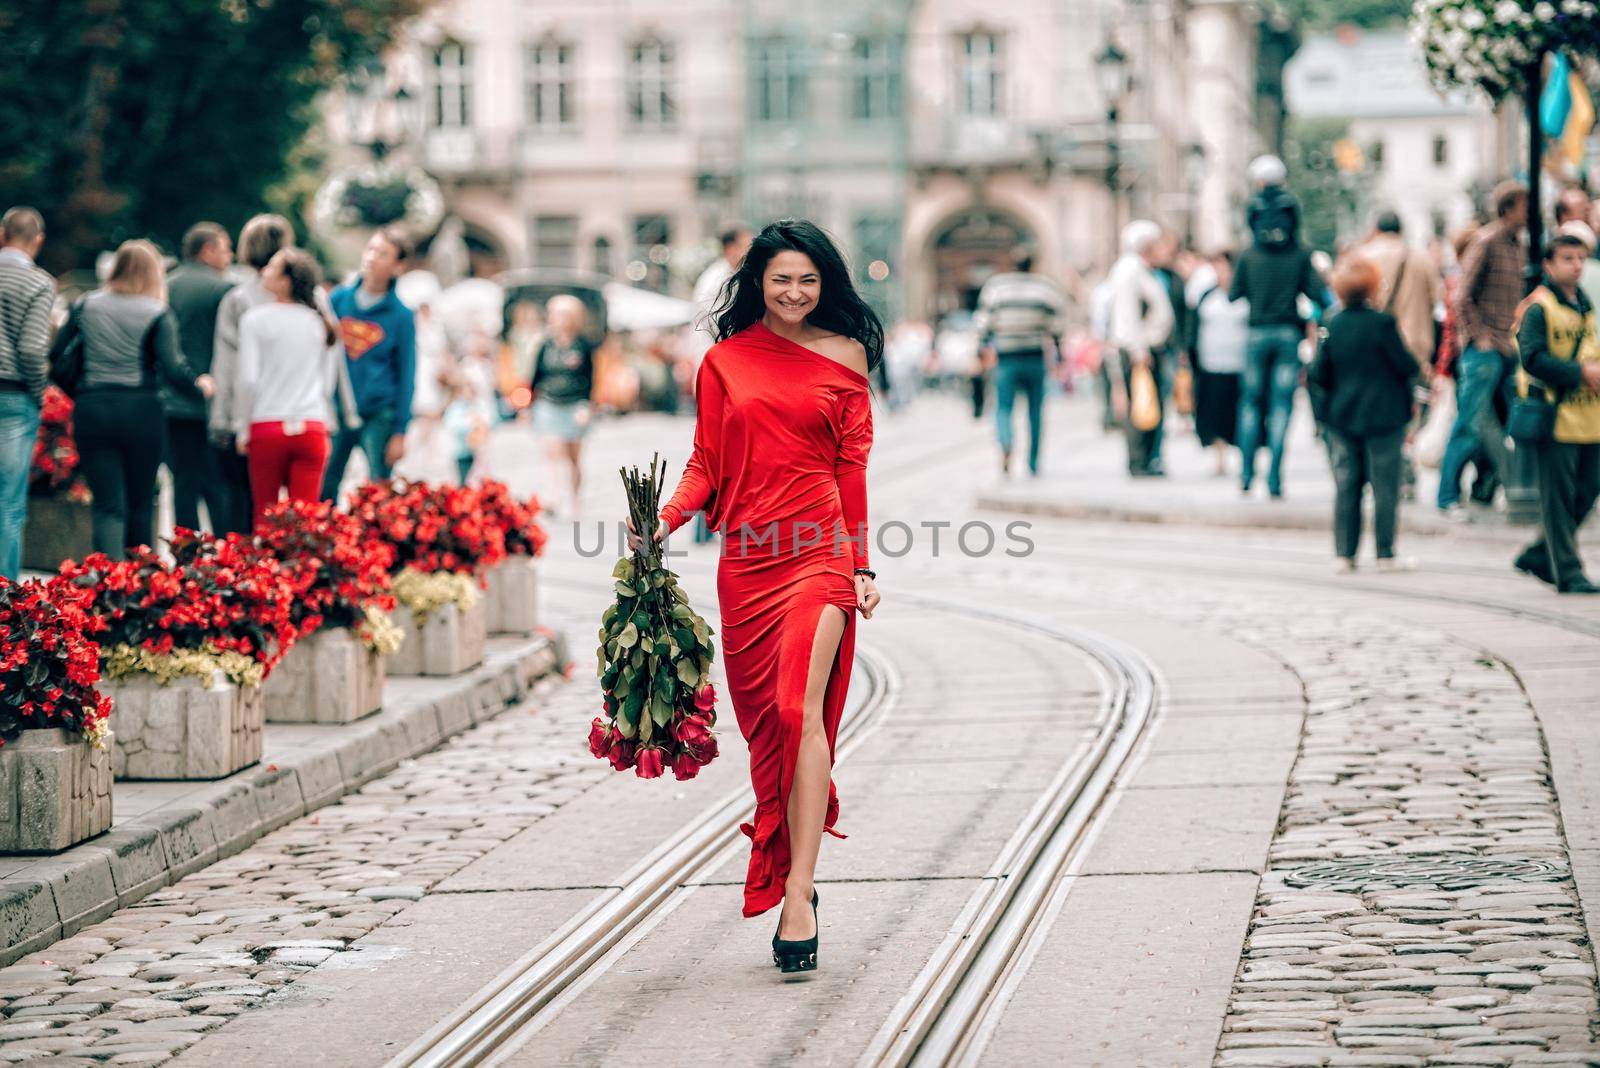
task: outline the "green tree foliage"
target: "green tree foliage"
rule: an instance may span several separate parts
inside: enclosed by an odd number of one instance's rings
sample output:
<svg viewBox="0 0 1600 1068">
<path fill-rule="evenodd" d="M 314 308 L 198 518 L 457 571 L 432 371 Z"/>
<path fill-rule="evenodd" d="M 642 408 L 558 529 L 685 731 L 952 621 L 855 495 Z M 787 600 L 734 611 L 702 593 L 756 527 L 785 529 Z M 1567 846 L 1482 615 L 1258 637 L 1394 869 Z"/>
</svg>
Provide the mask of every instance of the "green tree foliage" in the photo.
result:
<svg viewBox="0 0 1600 1068">
<path fill-rule="evenodd" d="M 1412 5 L 1410 0 L 1281 0 L 1281 6 L 1304 33 L 1323 32 L 1344 23 L 1370 28 L 1402 23 L 1408 18 Z"/>
<path fill-rule="evenodd" d="M 43 211 L 50 229 L 44 264 L 55 271 L 86 265 L 95 253 L 129 236 L 149 235 L 171 250 L 188 224 L 203 217 L 234 227 L 266 205 L 265 194 L 286 181 L 292 155 L 315 120 L 314 101 L 354 60 L 383 50 L 398 27 L 430 0 L 0 0 L 0 124 L 7 148 L 0 155 L 0 189 L 8 203 L 30 203 Z"/>
<path fill-rule="evenodd" d="M 1300 238 L 1306 246 L 1334 253 L 1341 239 L 1357 236 L 1369 200 L 1371 180 L 1367 169 L 1347 173 L 1339 170 L 1334 159 L 1334 144 L 1348 134 L 1348 123 L 1341 119 L 1290 119 L 1287 131 L 1284 161 L 1288 171 L 1288 186 L 1300 200 Z"/>
</svg>

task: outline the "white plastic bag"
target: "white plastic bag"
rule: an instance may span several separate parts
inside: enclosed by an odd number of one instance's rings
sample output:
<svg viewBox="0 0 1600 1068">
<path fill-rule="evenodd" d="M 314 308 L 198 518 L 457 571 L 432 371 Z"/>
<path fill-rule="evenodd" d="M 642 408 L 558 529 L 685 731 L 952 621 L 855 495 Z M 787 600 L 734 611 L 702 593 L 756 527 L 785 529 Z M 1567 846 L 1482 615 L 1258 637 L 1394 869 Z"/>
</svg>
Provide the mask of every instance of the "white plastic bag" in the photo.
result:
<svg viewBox="0 0 1600 1068">
<path fill-rule="evenodd" d="M 1425 422 L 1418 431 L 1413 442 L 1412 454 L 1417 463 L 1430 469 L 1438 469 L 1441 465 L 1457 413 L 1454 379 L 1443 375 L 1436 375 L 1432 384 L 1432 393 Z"/>
</svg>

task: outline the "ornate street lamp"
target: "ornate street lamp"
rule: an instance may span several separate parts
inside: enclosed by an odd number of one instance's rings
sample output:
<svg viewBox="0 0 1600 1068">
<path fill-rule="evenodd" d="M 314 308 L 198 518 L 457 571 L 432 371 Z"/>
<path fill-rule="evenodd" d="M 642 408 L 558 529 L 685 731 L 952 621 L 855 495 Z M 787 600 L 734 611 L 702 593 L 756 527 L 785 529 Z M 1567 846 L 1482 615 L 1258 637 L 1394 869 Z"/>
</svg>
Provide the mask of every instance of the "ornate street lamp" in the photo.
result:
<svg viewBox="0 0 1600 1068">
<path fill-rule="evenodd" d="M 380 162 L 407 142 L 420 125 L 422 99 L 402 81 L 392 78 L 381 57 L 372 56 L 355 66 L 346 81 L 347 113 L 352 142 L 364 146 L 374 159 Z"/>
<path fill-rule="evenodd" d="M 1118 121 L 1120 107 L 1133 86 L 1128 57 L 1109 36 L 1104 47 L 1094 59 L 1099 86 L 1106 110 L 1107 134 L 1107 157 L 1105 180 L 1111 200 L 1112 234 L 1112 257 L 1114 261 L 1119 251 L 1120 213 L 1120 145 Z"/>
<path fill-rule="evenodd" d="M 1185 147 L 1183 165 L 1188 198 L 1188 208 L 1186 220 L 1186 246 L 1193 249 L 1195 240 L 1195 225 L 1199 210 L 1199 194 L 1206 175 L 1206 151 L 1204 145 L 1198 142 L 1192 142 Z"/>
</svg>

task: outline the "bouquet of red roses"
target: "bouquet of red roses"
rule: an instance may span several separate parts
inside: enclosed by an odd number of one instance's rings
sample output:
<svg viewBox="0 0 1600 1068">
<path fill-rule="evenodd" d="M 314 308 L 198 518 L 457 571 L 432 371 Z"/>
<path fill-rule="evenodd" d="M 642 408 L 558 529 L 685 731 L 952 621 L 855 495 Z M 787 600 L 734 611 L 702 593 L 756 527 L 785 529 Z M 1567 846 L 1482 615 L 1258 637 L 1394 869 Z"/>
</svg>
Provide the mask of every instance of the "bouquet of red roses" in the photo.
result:
<svg viewBox="0 0 1600 1068">
<path fill-rule="evenodd" d="M 104 743 L 111 706 L 109 697 L 98 692 L 100 650 L 92 634 L 102 625 L 85 614 L 86 595 L 78 589 L 51 587 L 34 579 L 17 585 L 0 578 L 0 746 L 16 738 L 23 729 L 60 728 L 79 733 L 96 746 Z"/>
<path fill-rule="evenodd" d="M 605 716 L 593 719 L 589 738 L 590 752 L 623 772 L 631 767 L 640 778 L 658 778 L 669 765 L 678 780 L 690 779 L 717 755 L 715 696 L 709 673 L 715 652 L 709 625 L 692 609 L 676 575 L 662 565 L 661 546 L 651 541 L 617 562 L 613 572 L 616 601 L 604 612 L 597 653 Z M 622 472 L 635 530 L 654 531 L 665 468 L 656 458 L 647 477 L 636 469 Z"/>
</svg>

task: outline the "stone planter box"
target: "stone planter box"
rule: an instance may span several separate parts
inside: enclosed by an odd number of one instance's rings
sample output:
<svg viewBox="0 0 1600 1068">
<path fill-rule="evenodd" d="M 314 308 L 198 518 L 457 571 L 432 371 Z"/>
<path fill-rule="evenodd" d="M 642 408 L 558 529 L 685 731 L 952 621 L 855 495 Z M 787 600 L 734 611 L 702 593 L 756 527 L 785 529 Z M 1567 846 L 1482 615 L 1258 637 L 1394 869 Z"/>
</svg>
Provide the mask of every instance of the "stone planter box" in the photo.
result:
<svg viewBox="0 0 1600 1068">
<path fill-rule="evenodd" d="M 23 568 L 54 573 L 65 559 L 81 560 L 93 551 L 93 535 L 90 505 L 71 501 L 63 495 L 29 496 L 27 504 L 28 511 L 23 535 L 21 563 Z"/>
<path fill-rule="evenodd" d="M 293 645 L 261 686 L 267 722 L 340 724 L 352 722 L 381 708 L 384 677 L 383 657 L 363 644 L 352 630 L 343 627 L 319 631 Z"/>
<path fill-rule="evenodd" d="M 18 738 L 0 748 L 0 853 L 41 853 L 58 852 L 109 829 L 112 821 L 112 772 L 114 740 L 108 738 L 106 748 L 96 748 L 76 734 L 60 729 L 25 729 Z"/>
<path fill-rule="evenodd" d="M 195 677 L 182 677 L 165 686 L 153 677 L 131 677 L 101 683 L 101 690 L 113 697 L 112 728 L 117 738 L 114 765 L 116 779 L 200 780 L 221 778 L 261 760 L 264 704 L 259 686 L 236 687 L 217 671 L 208 689 Z"/>
<path fill-rule="evenodd" d="M 486 573 L 485 603 L 488 634 L 533 634 L 538 625 L 537 602 L 537 562 L 533 556 L 510 556 Z"/>
<path fill-rule="evenodd" d="M 397 608 L 393 617 L 405 636 L 400 649 L 388 659 L 387 671 L 390 676 L 452 676 L 471 669 L 483 662 L 486 642 L 486 620 L 485 601 L 481 596 L 473 607 L 463 611 L 453 604 L 434 610 L 419 629 L 413 612 L 403 606 Z"/>
</svg>

